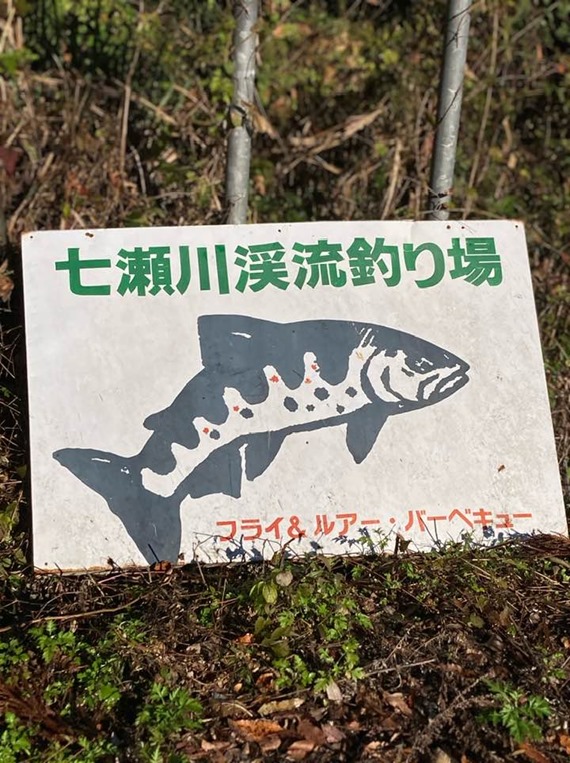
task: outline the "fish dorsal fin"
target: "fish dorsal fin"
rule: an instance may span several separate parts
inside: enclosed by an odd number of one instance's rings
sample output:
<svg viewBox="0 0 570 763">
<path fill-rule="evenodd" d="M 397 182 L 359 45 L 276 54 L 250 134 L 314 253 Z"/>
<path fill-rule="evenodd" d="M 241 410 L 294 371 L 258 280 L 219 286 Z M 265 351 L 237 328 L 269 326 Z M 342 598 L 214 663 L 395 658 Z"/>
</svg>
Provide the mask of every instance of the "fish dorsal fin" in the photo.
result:
<svg viewBox="0 0 570 763">
<path fill-rule="evenodd" d="M 375 404 L 369 404 L 352 414 L 348 420 L 346 434 L 346 441 L 348 449 L 356 463 L 360 463 L 367 457 L 375 443 L 379 433 L 387 419 L 388 415 L 382 406 Z"/>
</svg>

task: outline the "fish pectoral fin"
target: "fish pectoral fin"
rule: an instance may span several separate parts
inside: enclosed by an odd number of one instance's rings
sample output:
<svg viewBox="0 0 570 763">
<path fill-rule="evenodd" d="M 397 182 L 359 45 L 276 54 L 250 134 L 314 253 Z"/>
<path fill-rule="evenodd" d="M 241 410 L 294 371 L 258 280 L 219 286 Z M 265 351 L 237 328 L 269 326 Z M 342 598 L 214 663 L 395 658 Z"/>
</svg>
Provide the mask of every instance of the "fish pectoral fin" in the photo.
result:
<svg viewBox="0 0 570 763">
<path fill-rule="evenodd" d="M 374 405 L 370 404 L 365 406 L 351 415 L 347 422 L 346 441 L 348 449 L 356 463 L 360 463 L 367 457 L 375 443 L 379 433 L 387 419 L 387 415 L 381 406 Z"/>
<path fill-rule="evenodd" d="M 193 498 L 199 498 L 209 495 L 222 494 L 237 498 L 241 497 L 242 467 L 240 449 L 243 445 L 243 438 L 237 439 L 211 452 L 205 460 L 196 466 L 186 478 L 178 487 L 174 495 L 179 495 L 181 499 L 188 494 Z"/>
<path fill-rule="evenodd" d="M 248 480 L 252 481 L 265 472 L 275 458 L 287 434 L 286 432 L 262 432 L 247 437 L 245 453 L 245 472 Z"/>
</svg>

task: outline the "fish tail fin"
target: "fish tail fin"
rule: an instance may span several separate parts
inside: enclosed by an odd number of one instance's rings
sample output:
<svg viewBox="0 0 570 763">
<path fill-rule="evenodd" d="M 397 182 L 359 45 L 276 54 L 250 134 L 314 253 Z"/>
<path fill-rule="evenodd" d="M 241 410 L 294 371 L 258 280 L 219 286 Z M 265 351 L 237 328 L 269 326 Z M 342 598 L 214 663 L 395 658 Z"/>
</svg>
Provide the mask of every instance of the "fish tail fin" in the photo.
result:
<svg viewBox="0 0 570 763">
<path fill-rule="evenodd" d="M 180 512 L 180 502 L 173 497 L 165 498 L 152 493 L 144 488 L 137 457 L 130 458 L 91 449 L 68 448 L 54 452 L 53 457 L 89 488 L 100 495 L 107 503 L 110 509 L 122 522 L 128 534 L 135 543 L 148 563 L 160 560 L 176 561 L 180 552 L 181 533 Z"/>
</svg>

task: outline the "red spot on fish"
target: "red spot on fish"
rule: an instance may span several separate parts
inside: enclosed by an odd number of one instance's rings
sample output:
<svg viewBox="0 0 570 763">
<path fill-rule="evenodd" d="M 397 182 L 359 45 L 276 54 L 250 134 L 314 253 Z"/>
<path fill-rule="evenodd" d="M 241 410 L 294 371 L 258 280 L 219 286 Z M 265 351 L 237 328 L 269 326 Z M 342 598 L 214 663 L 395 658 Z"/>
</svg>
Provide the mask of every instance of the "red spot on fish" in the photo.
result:
<svg viewBox="0 0 570 763">
<path fill-rule="evenodd" d="M 279 378 L 277 375 L 273 375 L 270 379 L 271 382 L 275 383 L 279 382 L 280 379 Z"/>
<path fill-rule="evenodd" d="M 312 363 L 311 368 L 316 371 L 317 369 L 318 371 L 318 366 L 317 364 L 313 364 Z"/>
<path fill-rule="evenodd" d="M 234 405 L 233 408 L 234 411 L 237 412 L 239 411 L 239 405 Z"/>
<path fill-rule="evenodd" d="M 206 427 L 202 429 L 204 434 L 208 434 L 210 430 L 208 429 L 210 428 Z"/>
<path fill-rule="evenodd" d="M 305 383 L 308 384 L 312 383 L 312 380 L 311 379 L 307 377 L 305 380 Z"/>
</svg>

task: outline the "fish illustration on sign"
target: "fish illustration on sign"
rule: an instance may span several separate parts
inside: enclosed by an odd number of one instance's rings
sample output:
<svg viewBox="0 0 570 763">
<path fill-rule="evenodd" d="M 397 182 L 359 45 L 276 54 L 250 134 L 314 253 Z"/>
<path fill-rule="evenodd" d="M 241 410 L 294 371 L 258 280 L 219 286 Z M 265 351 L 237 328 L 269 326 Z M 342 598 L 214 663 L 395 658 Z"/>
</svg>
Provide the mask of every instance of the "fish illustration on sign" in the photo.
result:
<svg viewBox="0 0 570 763">
<path fill-rule="evenodd" d="M 296 433 L 345 425 L 346 445 L 356 464 L 367 458 L 387 418 L 441 402 L 467 384 L 469 365 L 451 353 L 411 334 L 380 325 L 336 320 L 315 320 L 281 323 L 237 315 L 211 315 L 198 318 L 198 330 L 203 368 L 188 382 L 169 407 L 148 417 L 143 425 L 153 432 L 138 455 L 126 457 L 91 449 L 67 448 L 55 452 L 52 456 L 91 489 L 103 496 L 112 512 L 117 515 L 147 561 L 178 558 L 181 539 L 180 505 L 184 499 L 220 494 L 241 498 L 243 480 L 253 481 L 262 475 L 275 460 L 285 439 Z"/>
</svg>

